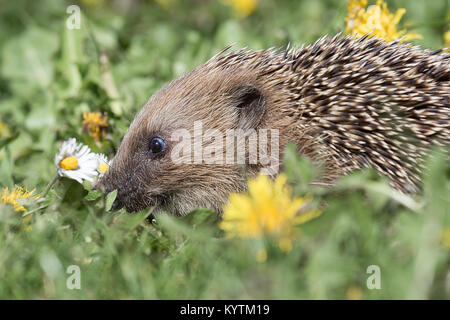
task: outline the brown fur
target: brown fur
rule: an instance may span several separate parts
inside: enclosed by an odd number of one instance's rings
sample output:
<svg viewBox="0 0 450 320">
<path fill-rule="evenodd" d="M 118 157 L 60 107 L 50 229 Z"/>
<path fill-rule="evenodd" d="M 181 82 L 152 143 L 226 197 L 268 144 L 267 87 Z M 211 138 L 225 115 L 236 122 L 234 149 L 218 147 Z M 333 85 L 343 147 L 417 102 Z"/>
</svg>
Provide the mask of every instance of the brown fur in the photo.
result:
<svg viewBox="0 0 450 320">
<path fill-rule="evenodd" d="M 244 191 L 247 175 L 256 175 L 259 165 L 184 165 L 171 163 L 168 153 L 156 159 L 149 159 L 147 152 L 149 138 L 157 135 L 168 139 L 174 129 L 184 128 L 191 130 L 195 120 L 203 120 L 203 128 L 216 128 L 223 130 L 234 128 L 263 128 L 278 129 L 280 133 L 280 152 L 290 140 L 297 145 L 301 153 L 324 167 L 323 181 L 329 182 L 356 169 L 372 167 L 390 179 L 392 186 L 406 193 L 418 191 L 420 169 L 424 157 L 432 145 L 450 146 L 450 54 L 438 53 L 395 42 L 387 43 L 374 39 L 353 40 L 337 37 L 323 38 L 309 46 L 282 52 L 272 49 L 261 51 L 239 51 L 216 55 L 203 65 L 170 83 L 153 95 L 132 123 L 119 149 L 112 166 L 100 183 L 108 191 L 118 188 L 116 208 L 125 206 L 129 212 L 153 206 L 159 211 L 168 211 L 180 216 L 200 206 L 220 210 L 230 191 Z"/>
</svg>

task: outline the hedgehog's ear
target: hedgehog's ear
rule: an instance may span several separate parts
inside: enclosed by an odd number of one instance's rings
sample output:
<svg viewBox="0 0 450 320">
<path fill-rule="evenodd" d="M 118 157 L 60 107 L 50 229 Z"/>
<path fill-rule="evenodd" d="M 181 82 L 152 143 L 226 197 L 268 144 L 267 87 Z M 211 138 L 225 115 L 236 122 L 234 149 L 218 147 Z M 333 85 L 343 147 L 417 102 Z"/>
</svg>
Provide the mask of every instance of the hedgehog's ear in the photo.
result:
<svg viewBox="0 0 450 320">
<path fill-rule="evenodd" d="M 241 84 L 232 90 L 231 95 L 232 103 L 232 107 L 236 109 L 238 113 L 238 128 L 246 130 L 257 127 L 261 121 L 266 111 L 266 102 L 265 98 L 260 90 L 254 86 L 250 84 Z"/>
</svg>

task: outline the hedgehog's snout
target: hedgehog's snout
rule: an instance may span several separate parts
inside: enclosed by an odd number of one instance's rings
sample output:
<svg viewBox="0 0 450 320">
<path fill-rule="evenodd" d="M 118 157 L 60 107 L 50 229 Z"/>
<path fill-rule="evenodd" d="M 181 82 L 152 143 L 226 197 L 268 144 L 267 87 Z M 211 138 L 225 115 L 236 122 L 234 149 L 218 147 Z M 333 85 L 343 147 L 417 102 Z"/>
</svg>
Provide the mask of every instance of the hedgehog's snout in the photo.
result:
<svg viewBox="0 0 450 320">
<path fill-rule="evenodd" d="M 139 175 L 137 166 L 132 166 L 136 169 L 131 172 L 125 172 L 112 167 L 108 170 L 104 177 L 100 180 L 96 187 L 106 193 L 109 193 L 117 189 L 117 195 L 111 209 L 114 211 L 119 210 L 125 207 L 128 212 L 135 212 L 140 210 L 145 206 L 147 202 L 145 194 L 145 185 L 142 178 Z"/>
<path fill-rule="evenodd" d="M 125 204 L 123 200 L 125 195 L 130 191 L 128 187 L 126 190 L 122 187 L 125 185 L 131 185 L 128 183 L 124 183 L 123 179 L 117 171 L 114 168 L 110 167 L 106 174 L 102 177 L 95 187 L 97 189 L 101 190 L 106 194 L 107 194 L 117 189 L 117 195 L 115 200 L 111 208 L 112 212 L 113 211 L 119 210 L 125 206 Z"/>
</svg>

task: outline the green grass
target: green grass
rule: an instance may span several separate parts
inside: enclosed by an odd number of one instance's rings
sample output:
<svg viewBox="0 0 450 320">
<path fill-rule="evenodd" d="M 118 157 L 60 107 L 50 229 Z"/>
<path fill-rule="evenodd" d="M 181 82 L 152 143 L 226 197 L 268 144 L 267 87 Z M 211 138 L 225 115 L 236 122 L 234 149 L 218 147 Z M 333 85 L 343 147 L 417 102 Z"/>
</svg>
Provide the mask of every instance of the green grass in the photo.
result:
<svg viewBox="0 0 450 320">
<path fill-rule="evenodd" d="M 149 224 L 147 210 L 131 216 L 123 212 L 107 212 L 100 197 L 75 181 L 62 179 L 41 203 L 28 208 L 33 211 L 29 222 L 7 205 L 0 205 L 0 298 L 24 299 L 58 298 L 107 299 L 111 298 L 202 299 L 260 299 L 345 299 L 354 292 L 366 299 L 449 298 L 449 248 L 442 242 L 444 230 L 450 230 L 450 174 L 448 161 L 438 156 L 430 160 L 423 193 L 412 199 L 395 194 L 384 181 L 369 171 L 354 174 L 341 180 L 334 188 L 307 188 L 315 169 L 289 149 L 285 161 L 286 171 L 297 195 L 311 193 L 324 210 L 320 217 L 302 226 L 302 236 L 290 253 L 282 253 L 270 238 L 255 240 L 226 239 L 219 229 L 215 213 L 201 209 L 180 219 L 163 215 Z M 139 1 L 127 11 L 108 4 L 96 8 L 81 3 L 82 28 L 74 33 L 65 28 L 67 1 L 24 1 L 0 0 L 0 120 L 10 128 L 0 138 L 0 187 L 22 185 L 41 193 L 55 174 L 54 157 L 61 141 L 73 136 L 111 157 L 135 114 L 150 96 L 166 82 L 195 67 L 230 43 L 255 49 L 311 42 L 325 34 L 334 34 L 344 29 L 346 2 L 337 0 L 309 1 L 262 1 L 254 14 L 242 20 L 234 18 L 232 12 L 218 1 L 175 2 L 174 6 L 166 9 L 151 1 Z M 388 1 L 391 11 L 402 6 L 408 10 L 403 20 L 425 37 L 415 43 L 434 50 L 443 46 L 442 36 L 448 25 L 446 15 L 450 8 L 448 0 L 438 1 Z M 85 110 L 107 112 L 110 118 L 107 137 L 100 147 L 81 130 L 82 115 Z M 68 290 L 66 268 L 77 264 L 81 269 L 81 290 Z M 366 285 L 369 265 L 378 265 L 381 271 L 381 290 L 369 290 Z M 269 252 L 266 262 L 256 262 L 256 254 L 263 246 Z M 105 74 L 112 77 L 118 90 L 119 100 L 112 86 L 105 85 Z M 98 59 L 102 51 L 109 57 L 109 66 L 101 66 Z"/>
</svg>

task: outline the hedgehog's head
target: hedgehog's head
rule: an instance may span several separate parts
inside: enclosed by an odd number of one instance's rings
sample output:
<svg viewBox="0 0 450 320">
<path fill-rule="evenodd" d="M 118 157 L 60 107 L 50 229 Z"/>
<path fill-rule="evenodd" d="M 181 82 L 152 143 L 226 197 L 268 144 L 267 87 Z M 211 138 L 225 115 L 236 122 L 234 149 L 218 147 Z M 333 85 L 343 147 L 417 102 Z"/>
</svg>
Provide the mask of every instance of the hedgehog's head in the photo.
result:
<svg viewBox="0 0 450 320">
<path fill-rule="evenodd" d="M 150 207 L 155 207 L 155 212 L 168 211 L 177 215 L 183 215 L 196 208 L 205 207 L 220 210 L 230 191 L 238 191 L 245 188 L 246 174 L 254 175 L 258 169 L 258 165 L 245 165 L 235 159 L 235 152 L 229 149 L 231 141 L 226 139 L 228 129 L 240 129 L 244 131 L 260 127 L 264 120 L 267 101 L 253 74 L 249 72 L 233 72 L 219 68 L 212 68 L 207 64 L 170 83 L 153 95 L 137 116 L 126 133 L 110 168 L 98 185 L 107 192 L 117 189 L 118 194 L 114 204 L 115 209 L 125 207 L 130 213 Z M 232 138 L 234 146 L 238 147 L 239 141 Z M 235 135 L 241 131 L 235 130 Z"/>
</svg>

